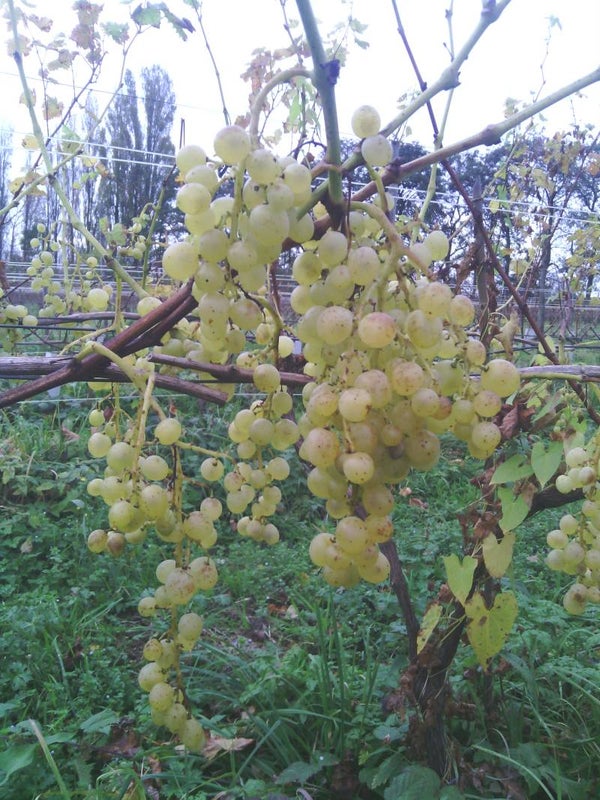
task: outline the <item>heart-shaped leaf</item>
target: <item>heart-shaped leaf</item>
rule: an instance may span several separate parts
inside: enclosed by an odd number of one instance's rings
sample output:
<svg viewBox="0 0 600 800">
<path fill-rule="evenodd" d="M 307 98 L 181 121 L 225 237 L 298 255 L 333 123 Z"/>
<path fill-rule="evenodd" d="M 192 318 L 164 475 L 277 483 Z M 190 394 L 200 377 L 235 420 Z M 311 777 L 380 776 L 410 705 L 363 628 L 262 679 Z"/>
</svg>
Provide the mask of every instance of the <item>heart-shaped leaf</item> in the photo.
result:
<svg viewBox="0 0 600 800">
<path fill-rule="evenodd" d="M 469 620 L 467 627 L 467 635 L 481 666 L 486 669 L 490 659 L 502 649 L 517 616 L 518 606 L 516 598 L 512 592 L 508 591 L 497 596 L 491 609 L 487 609 L 483 596 L 477 591 L 465 606 L 465 610 Z"/>
</svg>

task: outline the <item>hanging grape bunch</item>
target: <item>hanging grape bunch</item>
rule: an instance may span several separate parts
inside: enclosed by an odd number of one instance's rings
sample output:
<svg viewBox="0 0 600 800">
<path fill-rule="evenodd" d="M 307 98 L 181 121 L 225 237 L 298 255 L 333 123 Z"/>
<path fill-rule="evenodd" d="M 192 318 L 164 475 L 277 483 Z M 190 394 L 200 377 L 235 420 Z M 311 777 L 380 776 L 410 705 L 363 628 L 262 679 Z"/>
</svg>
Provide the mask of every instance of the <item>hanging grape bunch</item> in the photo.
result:
<svg viewBox="0 0 600 800">
<path fill-rule="evenodd" d="M 156 351 L 203 364 L 229 365 L 252 370 L 257 399 L 236 414 L 227 429 L 234 455 L 208 452 L 187 443 L 182 422 L 162 412 L 152 393 L 155 366 L 142 357 L 132 363 L 143 378 L 144 401 L 133 420 L 118 411 L 106 421 L 99 411 L 91 422 L 99 427 L 90 439 L 90 453 L 107 462 L 104 477 L 92 480 L 88 491 L 106 501 L 110 530 L 90 533 L 90 550 L 118 555 L 129 542 L 140 542 L 150 530 L 174 549 L 173 557 L 158 564 L 156 591 L 139 602 L 143 616 L 167 615 L 167 632 L 148 641 L 139 685 L 148 693 L 154 721 L 167 726 L 190 749 L 201 750 L 204 734 L 189 712 L 178 663 L 179 654 L 195 646 L 203 621 L 187 608 L 197 592 L 211 589 L 219 577 L 209 551 L 217 541 L 216 522 L 224 511 L 219 500 L 208 493 L 194 512 L 183 514 L 182 500 L 186 484 L 179 452 L 191 448 L 206 454 L 200 471 L 205 484 L 224 483 L 227 510 L 236 517 L 238 534 L 271 545 L 281 536 L 275 520 L 283 496 L 277 483 L 286 479 L 290 468 L 282 453 L 300 441 L 299 454 L 308 464 L 307 489 L 324 503 L 330 524 L 310 541 L 309 556 L 330 585 L 348 587 L 362 580 L 379 584 L 388 577 L 390 565 L 378 546 L 392 536 L 393 489 L 413 470 L 432 470 L 440 456 L 440 434 L 448 430 L 467 443 L 473 457 L 489 458 L 502 439 L 494 421 L 505 398 L 519 390 L 518 372 L 510 362 L 498 358 L 486 363 L 486 347 L 468 331 L 476 316 L 473 302 L 432 277 L 431 264 L 446 257 L 450 245 L 442 231 L 432 230 L 416 238 L 413 226 L 392 223 L 385 214 L 386 194 L 371 203 L 351 203 L 338 229 L 330 229 L 317 239 L 311 208 L 312 174 L 305 165 L 256 145 L 244 129 L 230 125 L 216 135 L 212 161 L 199 146 L 185 146 L 176 157 L 182 183 L 176 198 L 190 236 L 167 247 L 162 262 L 165 277 L 175 283 L 192 280 L 197 309 L 174 328 Z M 366 162 L 373 171 L 389 162 L 392 149 L 380 134 L 378 112 L 365 105 L 351 121 Z M 299 319 L 292 329 L 269 299 L 268 268 L 288 248 L 295 248 L 290 306 Z M 308 382 L 302 392 L 303 413 L 292 420 L 293 397 L 282 383 L 278 364 L 293 351 L 294 339 L 301 342 Z M 147 419 L 152 410 L 162 417 L 146 442 Z M 139 302 L 140 315 L 149 312 L 159 300 L 148 296 Z M 229 195 L 214 197 L 220 186 L 231 187 Z"/>
</svg>

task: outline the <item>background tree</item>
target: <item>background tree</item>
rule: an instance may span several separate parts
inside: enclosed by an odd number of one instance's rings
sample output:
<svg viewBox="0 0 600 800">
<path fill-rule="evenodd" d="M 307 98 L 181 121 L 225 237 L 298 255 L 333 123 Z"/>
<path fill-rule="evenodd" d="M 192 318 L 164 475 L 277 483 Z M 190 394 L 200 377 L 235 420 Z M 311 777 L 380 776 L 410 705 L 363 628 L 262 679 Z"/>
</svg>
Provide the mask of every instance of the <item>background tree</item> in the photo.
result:
<svg viewBox="0 0 600 800">
<path fill-rule="evenodd" d="M 105 132 L 107 152 L 106 165 L 109 176 L 102 183 L 99 195 L 99 215 L 106 217 L 110 226 L 118 223 L 129 225 L 149 202 L 155 202 L 166 184 L 165 202 L 174 198 L 174 182 L 166 183 L 170 172 L 171 159 L 175 151 L 171 136 L 176 105 L 171 80 L 161 67 L 155 65 L 143 69 L 141 75 L 141 98 L 138 93 L 134 75 L 128 70 L 125 75 L 123 89 L 117 96 L 108 114 Z"/>
</svg>

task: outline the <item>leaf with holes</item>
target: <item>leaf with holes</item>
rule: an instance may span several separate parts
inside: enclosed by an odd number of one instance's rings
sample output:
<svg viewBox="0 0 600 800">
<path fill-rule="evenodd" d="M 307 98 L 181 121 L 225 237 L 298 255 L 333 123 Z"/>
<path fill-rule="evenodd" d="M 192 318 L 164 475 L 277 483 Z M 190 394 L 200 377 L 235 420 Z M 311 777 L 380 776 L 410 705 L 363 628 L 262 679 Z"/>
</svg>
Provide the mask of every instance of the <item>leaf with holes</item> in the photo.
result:
<svg viewBox="0 0 600 800">
<path fill-rule="evenodd" d="M 483 596 L 477 591 L 465 606 L 465 610 L 469 620 L 467 627 L 467 636 L 481 666 L 486 669 L 490 659 L 502 649 L 517 616 L 518 608 L 516 597 L 511 591 L 498 594 L 491 609 L 486 608 Z"/>
</svg>

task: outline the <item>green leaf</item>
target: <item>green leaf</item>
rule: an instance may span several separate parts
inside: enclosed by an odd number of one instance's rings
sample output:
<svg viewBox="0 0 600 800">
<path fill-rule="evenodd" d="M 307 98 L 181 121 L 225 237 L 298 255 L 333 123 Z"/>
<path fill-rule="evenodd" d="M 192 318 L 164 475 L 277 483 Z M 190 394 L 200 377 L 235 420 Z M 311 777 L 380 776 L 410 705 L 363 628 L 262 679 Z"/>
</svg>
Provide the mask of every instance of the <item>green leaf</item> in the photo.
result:
<svg viewBox="0 0 600 800">
<path fill-rule="evenodd" d="M 113 22 L 102 23 L 102 27 L 106 34 L 118 44 L 125 44 L 129 38 L 128 24 L 121 24 Z"/>
<path fill-rule="evenodd" d="M 298 761 L 291 764 L 280 773 L 276 781 L 279 784 L 283 784 L 298 783 L 303 784 L 321 769 L 321 766 L 310 763 Z"/>
<path fill-rule="evenodd" d="M 470 556 L 466 556 L 461 563 L 457 555 L 453 554 L 443 558 L 446 571 L 448 584 L 455 597 L 463 604 L 465 603 L 473 584 L 473 577 L 475 569 L 477 565 L 477 560 Z"/>
<path fill-rule="evenodd" d="M 160 27 L 161 14 L 160 9 L 152 5 L 144 6 L 140 5 L 132 12 L 131 17 L 136 24 L 140 26 L 147 25 L 158 28 Z"/>
<path fill-rule="evenodd" d="M 384 793 L 385 800 L 426 800 L 439 800 L 441 781 L 438 775 L 430 768 L 415 765 L 407 768 L 401 775 L 397 776 Z"/>
<path fill-rule="evenodd" d="M 447 786 L 442 789 L 439 800 L 465 800 L 465 795 L 455 786 Z"/>
<path fill-rule="evenodd" d="M 533 446 L 531 453 L 531 462 L 535 476 L 542 488 L 556 472 L 563 458 L 563 443 L 559 441 L 550 442 L 547 447 L 542 441 L 538 441 Z"/>
<path fill-rule="evenodd" d="M 486 669 L 490 659 L 502 649 L 517 616 L 518 606 L 515 595 L 511 592 L 507 591 L 496 596 L 492 609 L 487 609 L 483 596 L 477 591 L 465 606 L 465 612 L 470 619 L 467 625 L 467 636 L 481 666 Z"/>
<path fill-rule="evenodd" d="M 512 487 L 499 487 L 497 493 L 501 503 L 502 509 L 502 517 L 499 524 L 503 532 L 512 531 L 526 518 L 530 508 L 523 495 L 515 496 Z"/>
<path fill-rule="evenodd" d="M 512 560 L 515 538 L 515 534 L 511 531 L 505 531 L 502 540 L 497 539 L 494 533 L 490 533 L 483 541 L 483 556 L 485 565 L 488 572 L 491 576 L 497 578 L 502 577 L 505 573 Z"/>
<path fill-rule="evenodd" d="M 417 653 L 420 653 L 423 648 L 426 644 L 438 623 L 442 614 L 442 606 L 438 603 L 433 603 L 427 610 L 423 618 L 419 632 L 417 636 Z"/>
<path fill-rule="evenodd" d="M 0 785 L 4 785 L 12 774 L 30 765 L 33 761 L 38 751 L 38 743 L 33 744 L 17 745 L 6 750 L 0 754 L 0 770 L 6 773 L 4 777 L 0 780 Z"/>
<path fill-rule="evenodd" d="M 498 466 L 491 479 L 492 484 L 515 482 L 516 481 L 529 476 L 533 474 L 534 470 L 528 460 L 527 456 L 520 454 L 516 454 Z"/>
<path fill-rule="evenodd" d="M 111 709 L 105 709 L 93 715 L 81 723 L 80 728 L 84 733 L 93 733 L 97 732 L 108 733 L 112 725 L 118 721 L 118 717 Z"/>
</svg>

